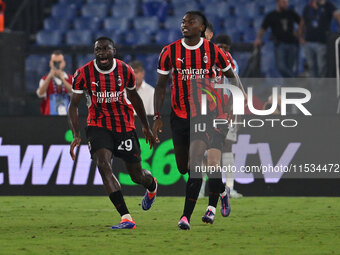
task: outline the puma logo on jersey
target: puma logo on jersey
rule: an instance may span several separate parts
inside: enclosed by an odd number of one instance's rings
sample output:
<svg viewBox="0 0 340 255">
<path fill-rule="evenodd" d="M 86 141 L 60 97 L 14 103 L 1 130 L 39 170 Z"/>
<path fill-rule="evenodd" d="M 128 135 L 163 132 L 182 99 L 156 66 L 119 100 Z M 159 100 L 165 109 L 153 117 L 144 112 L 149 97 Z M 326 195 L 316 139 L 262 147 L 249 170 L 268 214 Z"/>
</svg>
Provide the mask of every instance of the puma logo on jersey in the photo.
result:
<svg viewBox="0 0 340 255">
<path fill-rule="evenodd" d="M 180 59 L 181 58 L 177 58 L 177 60 L 183 63 L 184 63 L 184 58 Z"/>
<path fill-rule="evenodd" d="M 97 82 L 92 82 L 92 84 L 96 84 L 94 85 L 99 86 L 99 81 Z"/>
</svg>

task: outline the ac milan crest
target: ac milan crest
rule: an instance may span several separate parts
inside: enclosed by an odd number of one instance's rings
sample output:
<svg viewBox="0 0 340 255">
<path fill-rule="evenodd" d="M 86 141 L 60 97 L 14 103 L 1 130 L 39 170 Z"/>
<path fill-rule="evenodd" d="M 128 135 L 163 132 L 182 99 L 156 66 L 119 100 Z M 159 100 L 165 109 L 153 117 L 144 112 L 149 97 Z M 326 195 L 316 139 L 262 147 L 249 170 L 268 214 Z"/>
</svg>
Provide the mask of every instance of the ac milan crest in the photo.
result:
<svg viewBox="0 0 340 255">
<path fill-rule="evenodd" d="M 118 86 L 121 86 L 122 85 L 122 81 L 119 75 L 117 81 Z"/>
<path fill-rule="evenodd" d="M 208 57 L 205 53 L 205 56 L 203 58 L 203 62 L 206 63 L 208 62 Z"/>
</svg>

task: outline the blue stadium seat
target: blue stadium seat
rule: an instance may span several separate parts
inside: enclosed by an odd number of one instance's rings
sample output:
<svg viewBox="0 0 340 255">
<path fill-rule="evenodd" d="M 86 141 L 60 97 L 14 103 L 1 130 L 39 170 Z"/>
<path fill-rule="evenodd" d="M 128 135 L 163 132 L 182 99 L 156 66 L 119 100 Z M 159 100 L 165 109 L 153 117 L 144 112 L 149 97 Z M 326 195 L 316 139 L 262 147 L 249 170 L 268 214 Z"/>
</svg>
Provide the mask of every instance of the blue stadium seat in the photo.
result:
<svg viewBox="0 0 340 255">
<path fill-rule="evenodd" d="M 146 31 L 140 30 L 142 31 L 130 31 L 124 34 L 124 36 L 123 36 L 125 44 L 130 45 L 137 45 L 150 44 L 152 40 L 151 34 Z"/>
<path fill-rule="evenodd" d="M 26 71 L 37 71 L 44 74 L 41 75 L 47 74 L 46 73 L 48 72 L 49 68 L 49 62 L 50 56 L 48 55 L 29 55 L 26 59 Z"/>
<path fill-rule="evenodd" d="M 99 29 L 100 27 L 101 20 L 97 17 L 79 17 L 74 20 L 74 25 L 73 25 L 75 30 L 85 30 L 89 29 L 94 31 Z"/>
<path fill-rule="evenodd" d="M 243 38 L 243 36 L 242 32 L 241 32 L 237 30 L 230 30 L 232 31 L 228 30 L 231 31 L 226 33 L 231 37 L 231 38 L 233 42 L 238 43 L 236 42 L 241 42 Z"/>
<path fill-rule="evenodd" d="M 165 1 L 163 0 L 142 0 L 143 3 L 154 2 L 159 2 L 160 3 Z"/>
<path fill-rule="evenodd" d="M 72 19 L 77 16 L 77 8 L 76 4 L 63 4 L 59 3 L 55 5 L 54 5 L 51 10 L 51 15 L 52 17 L 61 18 L 65 18 L 69 20 Z"/>
<path fill-rule="evenodd" d="M 243 38 L 244 42 L 253 42 L 256 38 L 256 31 L 254 30 L 255 29 L 249 28 L 245 30 L 244 33 L 244 34 Z"/>
<path fill-rule="evenodd" d="M 44 20 L 44 29 L 47 30 L 58 30 L 62 32 L 63 32 L 67 31 L 70 27 L 71 21 L 67 19 L 55 18 L 51 17 Z"/>
<path fill-rule="evenodd" d="M 154 32 L 158 30 L 159 28 L 159 23 L 157 17 L 136 17 L 134 20 L 134 28 L 137 30 L 141 30 L 150 32 Z"/>
<path fill-rule="evenodd" d="M 85 2 L 82 0 L 59 0 L 59 3 L 62 4 L 68 4 L 66 5 L 74 4 L 78 7 L 79 7 Z"/>
<path fill-rule="evenodd" d="M 135 2 L 132 3 L 128 5 L 126 3 L 124 4 L 115 4 L 111 9 L 112 16 L 116 18 L 135 18 L 137 15 L 137 6 Z"/>
<path fill-rule="evenodd" d="M 130 6 L 136 4 L 136 1 L 134 0 L 114 0 L 114 4 L 117 5 L 126 5 Z"/>
<path fill-rule="evenodd" d="M 94 55 L 92 54 L 87 54 L 85 55 L 77 55 L 76 62 L 77 60 L 77 67 L 80 67 L 86 64 L 92 60 L 94 59 Z"/>
<path fill-rule="evenodd" d="M 48 73 L 49 69 L 49 62 L 50 56 L 48 55 L 30 55 L 26 58 L 25 65 L 25 87 L 27 92 L 35 93 L 39 85 L 39 82 L 42 77 Z"/>
<path fill-rule="evenodd" d="M 90 4 L 104 4 L 108 5 L 112 4 L 112 0 L 87 0 L 87 3 Z"/>
<path fill-rule="evenodd" d="M 235 24 L 237 29 L 240 30 L 244 30 L 249 28 L 251 24 L 251 20 L 247 18 L 240 18 L 236 20 Z"/>
<path fill-rule="evenodd" d="M 131 54 L 125 54 L 123 57 L 123 61 L 128 64 L 133 60 L 133 58 Z"/>
<path fill-rule="evenodd" d="M 66 43 L 67 45 L 76 46 L 89 46 L 93 44 L 92 33 L 92 31 L 88 30 L 69 30 L 66 34 Z"/>
<path fill-rule="evenodd" d="M 37 33 L 37 37 L 36 39 L 37 45 L 44 46 L 57 46 L 61 44 L 62 44 L 62 38 L 63 38 L 62 34 L 63 33 L 58 30 L 42 30 Z"/>
<path fill-rule="evenodd" d="M 165 2 L 149 1 L 151 2 L 146 2 L 142 4 L 143 15 L 147 17 L 148 16 L 157 16 L 160 22 L 164 22 L 166 19 L 168 12 L 168 4 Z"/>
<path fill-rule="evenodd" d="M 263 22 L 263 18 L 259 17 L 253 20 L 253 27 L 257 30 L 261 28 L 259 27 L 261 27 Z"/>
<path fill-rule="evenodd" d="M 109 17 L 104 20 L 104 29 L 107 30 L 108 30 L 127 31 L 129 28 L 129 20 L 126 18 L 121 18 L 119 19 L 111 17 Z"/>
<path fill-rule="evenodd" d="M 164 23 L 165 28 L 168 29 L 173 29 L 175 28 L 180 29 L 181 21 L 182 23 L 182 18 L 179 19 L 178 17 L 172 17 L 168 16 Z"/>
<path fill-rule="evenodd" d="M 122 44 L 123 40 L 121 38 L 121 32 L 116 30 L 102 30 L 95 32 L 95 38 L 102 37 L 100 36 L 105 36 L 111 38 L 115 43 L 116 44 Z"/>
<path fill-rule="evenodd" d="M 195 2 L 191 1 L 190 2 L 180 1 L 182 2 L 174 3 L 172 4 L 174 15 L 175 16 L 179 17 L 182 19 L 184 15 L 187 11 L 194 10 L 200 10 L 200 9 L 199 5 Z"/>
<path fill-rule="evenodd" d="M 82 15 L 85 17 L 93 17 L 104 18 L 107 16 L 108 12 L 108 5 L 102 3 L 100 4 L 86 4 L 82 6 L 81 11 Z"/>
<path fill-rule="evenodd" d="M 173 29 L 171 30 L 161 30 L 156 33 L 155 37 L 155 41 L 157 44 L 164 45 L 169 44 L 181 38 L 182 38 L 182 34 L 180 30 L 178 29 Z"/>
</svg>

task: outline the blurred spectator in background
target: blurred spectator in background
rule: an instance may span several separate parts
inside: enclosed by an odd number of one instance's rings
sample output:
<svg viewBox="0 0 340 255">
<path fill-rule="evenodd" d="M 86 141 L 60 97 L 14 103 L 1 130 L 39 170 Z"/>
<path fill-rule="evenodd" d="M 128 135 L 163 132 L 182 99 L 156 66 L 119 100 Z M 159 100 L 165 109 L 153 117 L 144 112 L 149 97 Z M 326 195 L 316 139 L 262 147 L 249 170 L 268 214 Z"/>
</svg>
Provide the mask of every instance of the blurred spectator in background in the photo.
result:
<svg viewBox="0 0 340 255">
<path fill-rule="evenodd" d="M 309 4 L 304 7 L 303 14 L 299 29 L 299 35 L 300 43 L 305 45 L 305 54 L 311 77 L 325 77 L 326 73 L 326 61 L 327 47 L 326 43 L 327 41 L 327 37 L 330 31 L 331 23 L 333 17 L 336 18 L 340 26 L 340 14 L 336 7 L 330 2 L 326 0 L 312 0 Z M 302 37 L 305 31 L 305 38 Z"/>
<path fill-rule="evenodd" d="M 206 28 L 205 34 L 205 38 L 209 41 L 213 38 L 214 34 L 214 30 L 213 25 L 209 22 Z"/>
<path fill-rule="evenodd" d="M 154 87 L 145 82 L 144 78 L 145 76 L 145 71 L 143 63 L 139 61 L 135 60 L 130 63 L 130 65 L 132 68 L 135 74 L 136 80 L 136 88 L 139 95 L 142 99 L 147 116 L 148 115 L 153 115 L 154 113 L 153 100 L 154 102 Z"/>
<path fill-rule="evenodd" d="M 66 115 L 70 99 L 69 94 L 72 93 L 72 76 L 63 71 L 66 65 L 62 51 L 56 50 L 51 54 L 50 63 L 49 61 L 50 70 L 49 74 L 41 78 L 37 92 L 38 97 L 42 98 L 40 110 L 42 115 Z"/>
<path fill-rule="evenodd" d="M 225 52 L 230 52 L 231 47 L 232 43 L 231 37 L 225 34 L 221 34 L 223 35 L 218 35 L 215 39 L 215 44 Z M 233 57 L 234 66 L 235 64 L 235 70 L 234 70 L 239 76 L 239 67 L 237 62 Z"/>
<path fill-rule="evenodd" d="M 270 27 L 274 38 L 275 52 L 275 58 L 276 66 L 282 77 L 295 77 L 294 64 L 297 63 L 298 51 L 298 39 L 294 33 L 294 24 L 300 24 L 300 16 L 293 10 L 289 9 L 289 4 L 288 0 L 276 0 L 276 10 L 273 11 L 267 14 L 265 17 L 261 27 L 258 32 L 257 38 L 254 42 L 254 46 L 257 47 L 261 46 L 262 42 L 262 38 L 269 26 Z"/>
</svg>

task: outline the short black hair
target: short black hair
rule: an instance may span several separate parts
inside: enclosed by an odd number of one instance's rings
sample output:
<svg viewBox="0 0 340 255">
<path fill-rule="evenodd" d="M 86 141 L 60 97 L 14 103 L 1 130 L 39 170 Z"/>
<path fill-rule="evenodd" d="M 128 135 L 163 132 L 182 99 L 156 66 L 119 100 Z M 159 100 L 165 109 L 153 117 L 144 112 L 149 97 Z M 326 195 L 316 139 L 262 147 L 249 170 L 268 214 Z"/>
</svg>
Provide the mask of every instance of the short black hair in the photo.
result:
<svg viewBox="0 0 340 255">
<path fill-rule="evenodd" d="M 144 66 L 142 62 L 138 60 L 135 60 L 129 63 L 129 65 L 133 68 L 131 69 L 136 69 L 143 70 L 144 72 L 144 69 L 145 71 Z"/>
<path fill-rule="evenodd" d="M 202 22 L 204 26 L 204 29 L 201 34 L 201 37 L 205 37 L 205 32 L 208 25 L 208 21 L 206 17 L 203 13 L 199 11 L 194 11 L 193 10 L 186 12 L 185 16 L 186 15 L 188 14 L 200 16 L 202 18 Z"/>
<path fill-rule="evenodd" d="M 214 28 L 212 24 L 213 23 L 208 22 L 206 29 L 208 29 L 213 32 L 214 32 Z"/>
<path fill-rule="evenodd" d="M 63 52 L 60 50 L 54 50 L 51 55 L 63 55 Z"/>
<path fill-rule="evenodd" d="M 110 42 L 114 48 L 115 45 L 114 42 L 111 38 L 104 36 L 100 36 L 102 37 L 98 37 L 94 42 L 95 44 L 97 41 L 101 41 L 106 40 Z"/>
<path fill-rule="evenodd" d="M 215 39 L 215 44 L 225 44 L 229 46 L 231 46 L 232 42 L 231 38 L 227 35 L 223 34 L 222 35 L 218 35 Z"/>
</svg>

